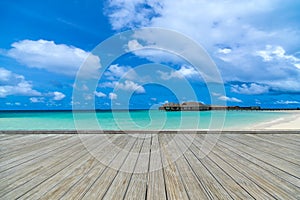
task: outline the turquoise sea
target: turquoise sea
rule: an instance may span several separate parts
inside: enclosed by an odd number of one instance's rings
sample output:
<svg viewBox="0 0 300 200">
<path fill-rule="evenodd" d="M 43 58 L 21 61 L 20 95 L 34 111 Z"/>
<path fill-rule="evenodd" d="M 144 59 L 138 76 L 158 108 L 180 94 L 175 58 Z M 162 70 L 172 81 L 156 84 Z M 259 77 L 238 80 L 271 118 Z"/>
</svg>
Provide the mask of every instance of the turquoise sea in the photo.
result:
<svg viewBox="0 0 300 200">
<path fill-rule="evenodd" d="M 0 112 L 0 130 L 72 130 L 76 129 L 85 130 L 171 130 L 178 129 L 182 130 L 197 129 L 219 129 L 223 128 L 228 129 L 248 128 L 256 124 L 274 120 L 288 114 L 283 112 L 251 111 L 213 111 L 197 112 L 193 111 L 189 112 L 169 112 L 154 110 L 144 110 L 140 111 L 98 111 L 100 112 L 82 111 L 78 112 L 66 111 L 55 112 L 49 111 L 36 111 L 32 112 L 28 111 L 6 112 Z"/>
</svg>

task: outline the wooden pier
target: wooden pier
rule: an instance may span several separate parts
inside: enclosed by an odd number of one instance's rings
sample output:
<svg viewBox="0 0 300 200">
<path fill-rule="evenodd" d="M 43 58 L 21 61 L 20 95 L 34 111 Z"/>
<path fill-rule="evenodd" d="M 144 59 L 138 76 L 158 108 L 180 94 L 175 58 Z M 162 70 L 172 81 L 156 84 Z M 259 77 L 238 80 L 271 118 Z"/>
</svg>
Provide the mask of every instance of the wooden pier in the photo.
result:
<svg viewBox="0 0 300 200">
<path fill-rule="evenodd" d="M 138 134 L 0 134 L 0 141 L 1 154 L 0 159 L 0 199 L 140 199 L 280 199 L 300 199 L 300 134 L 233 134 L 164 134 L 145 134 Z"/>
</svg>

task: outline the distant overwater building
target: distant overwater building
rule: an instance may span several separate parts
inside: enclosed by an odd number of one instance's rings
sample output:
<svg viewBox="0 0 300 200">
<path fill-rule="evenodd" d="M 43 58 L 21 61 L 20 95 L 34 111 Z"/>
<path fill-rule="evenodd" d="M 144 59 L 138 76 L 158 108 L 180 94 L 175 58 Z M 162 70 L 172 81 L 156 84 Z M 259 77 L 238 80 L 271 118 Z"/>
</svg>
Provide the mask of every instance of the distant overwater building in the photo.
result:
<svg viewBox="0 0 300 200">
<path fill-rule="evenodd" d="M 219 110 L 260 110 L 262 109 L 258 106 L 245 107 L 235 106 L 230 106 L 212 105 L 208 105 L 198 102 L 185 102 L 181 104 L 177 103 L 172 103 L 166 103 L 159 107 L 159 110 L 172 111 L 200 111 Z"/>
</svg>

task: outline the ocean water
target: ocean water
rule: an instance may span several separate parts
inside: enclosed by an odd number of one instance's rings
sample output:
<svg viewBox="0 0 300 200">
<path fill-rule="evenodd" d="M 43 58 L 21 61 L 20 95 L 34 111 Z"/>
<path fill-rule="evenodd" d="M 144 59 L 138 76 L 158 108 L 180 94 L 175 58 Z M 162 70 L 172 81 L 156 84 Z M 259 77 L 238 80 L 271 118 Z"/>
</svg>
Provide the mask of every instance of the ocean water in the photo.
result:
<svg viewBox="0 0 300 200">
<path fill-rule="evenodd" d="M 265 122 L 274 120 L 288 114 L 283 112 L 251 111 L 215 111 L 197 112 L 193 111 L 189 112 L 169 112 L 154 110 L 145 110 L 141 111 L 114 111 L 92 112 L 73 112 L 69 111 L 59 112 L 31 112 L 27 111 L 25 112 L 20 111 L 16 112 L 0 112 L 0 130 L 76 130 L 74 129 L 83 130 L 171 130 L 178 129 L 182 130 L 201 129 L 231 129 L 248 128 L 254 125 Z"/>
</svg>

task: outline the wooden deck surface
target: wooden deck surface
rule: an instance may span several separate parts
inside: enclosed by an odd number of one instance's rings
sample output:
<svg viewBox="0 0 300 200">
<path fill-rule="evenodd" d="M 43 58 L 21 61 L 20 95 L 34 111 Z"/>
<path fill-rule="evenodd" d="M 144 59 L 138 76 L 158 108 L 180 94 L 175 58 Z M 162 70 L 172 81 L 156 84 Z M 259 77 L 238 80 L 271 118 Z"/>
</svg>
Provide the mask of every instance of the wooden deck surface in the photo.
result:
<svg viewBox="0 0 300 200">
<path fill-rule="evenodd" d="M 300 134 L 177 134 L 87 134 L 83 135 L 61 134 L 0 134 L 0 199 L 156 199 L 295 199 L 300 199 Z"/>
</svg>

